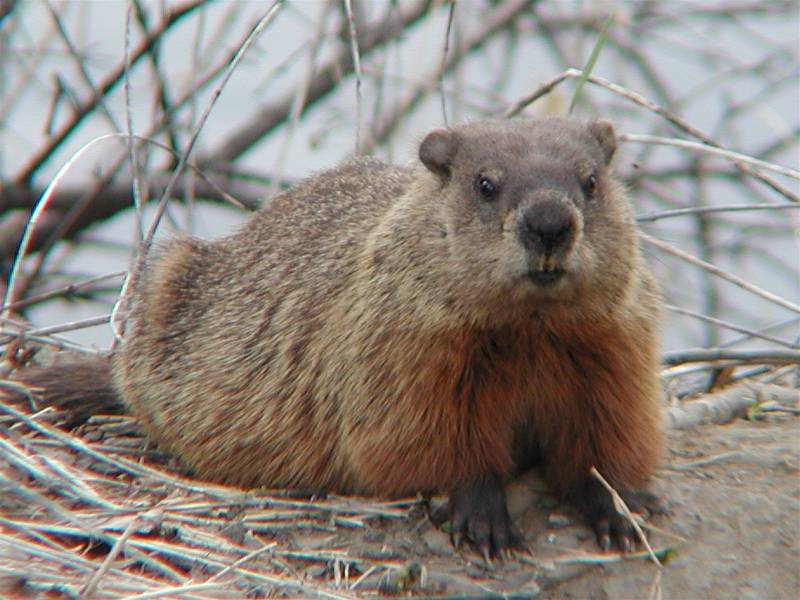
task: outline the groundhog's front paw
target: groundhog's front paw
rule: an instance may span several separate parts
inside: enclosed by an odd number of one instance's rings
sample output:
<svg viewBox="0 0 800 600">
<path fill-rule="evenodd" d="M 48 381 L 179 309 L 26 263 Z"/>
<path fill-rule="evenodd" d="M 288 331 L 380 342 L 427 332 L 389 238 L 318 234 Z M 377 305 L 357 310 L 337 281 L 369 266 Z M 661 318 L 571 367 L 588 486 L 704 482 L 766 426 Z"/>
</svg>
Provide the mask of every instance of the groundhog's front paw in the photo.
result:
<svg viewBox="0 0 800 600">
<path fill-rule="evenodd" d="M 499 477 L 490 475 L 456 488 L 451 492 L 449 504 L 451 527 L 451 540 L 458 549 L 466 538 L 488 560 L 491 556 L 500 557 L 507 555 L 511 550 L 522 548 L 522 537 L 513 525 L 507 509 L 505 492 Z"/>
<path fill-rule="evenodd" d="M 629 519 L 616 510 L 611 495 L 596 479 L 590 478 L 583 487 L 581 493 L 575 496 L 575 502 L 596 534 L 598 543 L 604 551 L 609 551 L 613 543 L 624 552 L 629 552 L 634 549 L 639 541 L 638 535 Z M 665 512 L 658 498 L 652 493 L 644 491 L 618 490 L 619 494 L 632 513 L 640 514 Z"/>
</svg>

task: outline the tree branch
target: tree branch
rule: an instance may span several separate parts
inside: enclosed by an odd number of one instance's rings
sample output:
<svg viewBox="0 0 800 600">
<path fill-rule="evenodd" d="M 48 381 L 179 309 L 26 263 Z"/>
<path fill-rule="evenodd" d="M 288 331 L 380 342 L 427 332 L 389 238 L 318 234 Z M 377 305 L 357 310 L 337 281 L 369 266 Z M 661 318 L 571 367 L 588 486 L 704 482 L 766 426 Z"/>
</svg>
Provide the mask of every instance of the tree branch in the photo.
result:
<svg viewBox="0 0 800 600">
<path fill-rule="evenodd" d="M 262 140 L 289 118 L 295 94 L 290 90 L 277 101 L 260 109 L 259 112 L 237 129 L 213 151 L 208 154 L 199 161 L 200 165 L 230 162 L 238 158 Z M 386 20 L 374 27 L 361 32 L 358 41 L 359 52 L 362 57 L 379 47 L 384 46 L 426 15 L 433 3 L 431 0 L 421 0 L 409 9 L 390 13 Z M 311 106 L 335 89 L 339 82 L 354 71 L 353 55 L 349 46 L 345 46 L 335 53 L 334 57 L 323 64 L 309 85 L 303 112 L 307 111 Z"/>
<path fill-rule="evenodd" d="M 96 91 L 90 98 L 82 103 L 54 136 L 33 155 L 15 178 L 16 182 L 24 184 L 30 183 L 35 174 L 54 154 L 86 117 L 93 113 L 94 109 L 100 105 L 104 97 L 123 80 L 125 69 L 124 60 L 97 86 Z M 164 20 L 159 28 L 149 33 L 131 55 L 131 65 L 136 64 L 143 56 L 148 55 L 154 44 L 179 21 L 209 1 L 207 0 L 192 0 L 166 13 Z M 0 211 L 4 208 L 0 203 Z"/>
</svg>

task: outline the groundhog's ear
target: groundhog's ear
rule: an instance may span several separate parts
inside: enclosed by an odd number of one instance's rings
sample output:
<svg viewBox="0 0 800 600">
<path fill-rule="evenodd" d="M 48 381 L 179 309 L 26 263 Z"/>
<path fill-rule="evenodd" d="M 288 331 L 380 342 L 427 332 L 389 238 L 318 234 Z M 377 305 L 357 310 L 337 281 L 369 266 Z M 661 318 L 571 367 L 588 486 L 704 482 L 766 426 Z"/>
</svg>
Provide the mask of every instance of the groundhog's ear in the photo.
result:
<svg viewBox="0 0 800 600">
<path fill-rule="evenodd" d="M 445 129 L 436 129 L 427 134 L 420 146 L 419 155 L 421 161 L 429 170 L 438 175 L 444 177 L 448 177 L 450 173 L 452 162 L 458 147 L 458 136 L 455 132 Z"/>
<path fill-rule="evenodd" d="M 616 151 L 617 145 L 615 130 L 611 122 L 607 120 L 598 120 L 589 123 L 589 130 L 599 143 L 604 155 L 605 162 L 608 164 Z"/>
</svg>

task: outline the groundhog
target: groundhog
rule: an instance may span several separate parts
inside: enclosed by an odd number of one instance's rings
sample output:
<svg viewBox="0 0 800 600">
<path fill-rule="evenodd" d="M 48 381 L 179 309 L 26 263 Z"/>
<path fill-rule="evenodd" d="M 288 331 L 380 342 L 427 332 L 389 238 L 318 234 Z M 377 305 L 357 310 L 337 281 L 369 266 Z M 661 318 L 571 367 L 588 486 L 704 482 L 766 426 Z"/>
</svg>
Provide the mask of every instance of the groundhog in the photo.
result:
<svg viewBox="0 0 800 600">
<path fill-rule="evenodd" d="M 658 373 L 659 294 L 640 252 L 631 205 L 610 166 L 617 144 L 611 123 L 550 117 L 542 120 L 485 121 L 431 131 L 419 146 L 420 165 L 398 167 L 363 158 L 318 175 L 275 197 L 231 236 L 211 242 L 182 236 L 151 257 L 136 288 L 123 346 L 112 358 L 78 366 L 23 372 L 20 379 L 45 388 L 44 396 L 57 404 L 82 404 L 85 410 L 125 410 L 135 415 L 150 438 L 182 461 L 197 477 L 227 484 L 388 496 L 447 491 L 454 540 L 468 539 L 485 553 L 498 554 L 518 545 L 521 537 L 509 519 L 503 485 L 518 471 L 539 463 L 552 489 L 583 512 L 605 549 L 612 541 L 629 550 L 635 536 L 589 468 L 593 466 L 635 507 L 662 451 Z"/>
</svg>

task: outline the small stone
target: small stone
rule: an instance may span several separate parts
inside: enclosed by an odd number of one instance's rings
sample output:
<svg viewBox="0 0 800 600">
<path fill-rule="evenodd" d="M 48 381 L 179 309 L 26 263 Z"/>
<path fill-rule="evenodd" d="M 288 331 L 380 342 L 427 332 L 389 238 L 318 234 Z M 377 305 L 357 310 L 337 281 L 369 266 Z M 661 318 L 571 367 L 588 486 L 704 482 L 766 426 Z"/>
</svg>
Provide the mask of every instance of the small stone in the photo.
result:
<svg viewBox="0 0 800 600">
<path fill-rule="evenodd" d="M 547 525 L 554 527 L 563 527 L 571 525 L 572 523 L 571 519 L 565 515 L 557 513 L 551 513 L 548 517 Z"/>
<path fill-rule="evenodd" d="M 560 504 L 559 500 L 555 496 L 546 494 L 541 496 L 538 503 L 541 508 L 548 509 L 552 509 L 556 507 Z"/>
<path fill-rule="evenodd" d="M 439 556 L 453 556 L 453 551 L 452 546 L 448 535 L 440 530 L 435 528 L 431 528 L 421 536 L 429 551 L 433 554 Z"/>
<path fill-rule="evenodd" d="M 363 541 L 369 543 L 380 543 L 384 541 L 386 536 L 384 532 L 376 530 L 371 530 L 364 533 L 363 537 Z"/>
<path fill-rule="evenodd" d="M 328 565 L 316 565 L 308 568 L 307 571 L 310 576 L 314 578 L 320 578 L 327 577 L 330 573 Z"/>
</svg>

